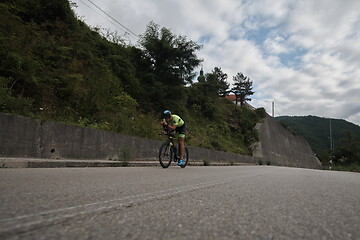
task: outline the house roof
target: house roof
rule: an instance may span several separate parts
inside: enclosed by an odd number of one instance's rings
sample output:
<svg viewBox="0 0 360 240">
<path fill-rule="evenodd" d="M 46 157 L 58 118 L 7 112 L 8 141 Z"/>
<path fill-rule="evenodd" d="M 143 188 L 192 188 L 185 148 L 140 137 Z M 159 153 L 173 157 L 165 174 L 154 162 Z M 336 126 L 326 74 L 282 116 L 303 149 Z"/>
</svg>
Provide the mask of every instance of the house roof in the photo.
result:
<svg viewBox="0 0 360 240">
<path fill-rule="evenodd" d="M 229 95 L 226 95 L 225 98 L 229 100 L 234 101 L 236 100 L 236 96 L 233 94 Z"/>
<path fill-rule="evenodd" d="M 227 99 L 234 102 L 234 104 L 236 100 L 236 96 L 233 94 L 229 94 L 231 95 L 227 95 L 226 94 L 225 99 Z M 244 102 L 244 106 L 245 106 L 250 109 L 253 110 L 257 109 L 256 108 L 246 102 Z M 237 103 L 240 104 L 240 102 Z"/>
</svg>

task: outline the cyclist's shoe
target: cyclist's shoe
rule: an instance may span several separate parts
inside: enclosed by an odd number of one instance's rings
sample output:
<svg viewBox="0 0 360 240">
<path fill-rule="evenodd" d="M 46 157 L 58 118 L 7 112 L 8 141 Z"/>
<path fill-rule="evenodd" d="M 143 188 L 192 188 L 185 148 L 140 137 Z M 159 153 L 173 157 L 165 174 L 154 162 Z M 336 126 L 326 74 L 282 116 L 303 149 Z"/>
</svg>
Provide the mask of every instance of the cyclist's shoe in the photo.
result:
<svg viewBox="0 0 360 240">
<path fill-rule="evenodd" d="M 178 166 L 182 166 L 184 163 L 184 162 L 181 158 L 177 164 Z"/>
</svg>

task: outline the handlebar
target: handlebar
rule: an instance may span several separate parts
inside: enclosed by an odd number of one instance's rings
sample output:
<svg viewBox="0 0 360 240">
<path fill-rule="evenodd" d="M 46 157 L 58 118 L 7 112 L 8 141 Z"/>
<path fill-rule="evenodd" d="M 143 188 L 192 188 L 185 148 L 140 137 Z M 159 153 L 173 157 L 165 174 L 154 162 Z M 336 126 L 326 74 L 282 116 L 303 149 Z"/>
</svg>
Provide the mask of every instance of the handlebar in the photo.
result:
<svg viewBox="0 0 360 240">
<path fill-rule="evenodd" d="M 165 132 L 170 133 L 175 131 L 176 130 L 172 130 L 168 128 L 168 126 L 163 125 L 163 128 Z"/>
<path fill-rule="evenodd" d="M 159 135 L 166 135 L 170 137 L 175 137 L 174 133 L 175 131 L 176 130 L 172 130 L 168 129 L 168 127 L 164 125 L 163 126 L 165 133 L 159 133 Z"/>
</svg>

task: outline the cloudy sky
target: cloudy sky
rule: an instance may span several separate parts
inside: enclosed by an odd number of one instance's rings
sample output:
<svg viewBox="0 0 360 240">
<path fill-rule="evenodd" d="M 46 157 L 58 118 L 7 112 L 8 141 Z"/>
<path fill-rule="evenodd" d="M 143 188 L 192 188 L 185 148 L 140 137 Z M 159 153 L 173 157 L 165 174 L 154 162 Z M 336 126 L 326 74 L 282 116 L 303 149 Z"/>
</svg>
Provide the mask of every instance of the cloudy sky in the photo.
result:
<svg viewBox="0 0 360 240">
<path fill-rule="evenodd" d="M 123 36 L 130 44 L 136 44 L 137 40 L 132 33 L 142 35 L 150 21 L 170 29 L 174 34 L 184 36 L 204 46 L 196 55 L 204 60 L 203 67 L 205 72 L 211 72 L 214 67 L 220 67 L 229 76 L 228 80 L 231 84 L 233 76 L 241 72 L 252 80 L 255 93 L 250 104 L 256 107 L 263 107 L 272 115 L 271 103 L 275 101 L 275 116 L 283 115 L 300 116 L 313 115 L 323 117 L 340 118 L 360 125 L 360 0 L 187 0 L 71 0 L 77 4 L 74 12 L 89 25 L 107 28 Z M 104 14 L 101 9 L 109 15 Z"/>
</svg>

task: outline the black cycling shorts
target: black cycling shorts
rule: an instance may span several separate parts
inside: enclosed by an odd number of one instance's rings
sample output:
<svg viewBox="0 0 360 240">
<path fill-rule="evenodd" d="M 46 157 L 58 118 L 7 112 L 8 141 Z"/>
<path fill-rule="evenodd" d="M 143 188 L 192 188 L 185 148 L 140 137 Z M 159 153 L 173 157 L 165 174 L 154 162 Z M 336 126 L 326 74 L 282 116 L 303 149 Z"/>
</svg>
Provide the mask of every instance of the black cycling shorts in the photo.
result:
<svg viewBox="0 0 360 240">
<path fill-rule="evenodd" d="M 175 130 L 178 134 L 179 132 L 179 137 L 182 137 L 181 135 L 185 135 L 183 137 L 185 137 L 186 131 L 186 124 L 185 123 L 181 126 L 176 128 Z"/>
</svg>

